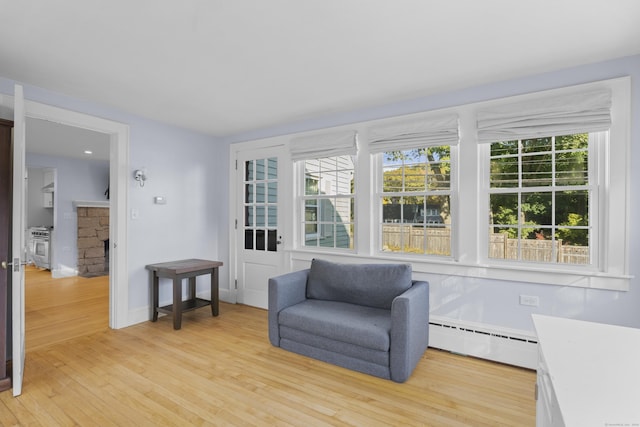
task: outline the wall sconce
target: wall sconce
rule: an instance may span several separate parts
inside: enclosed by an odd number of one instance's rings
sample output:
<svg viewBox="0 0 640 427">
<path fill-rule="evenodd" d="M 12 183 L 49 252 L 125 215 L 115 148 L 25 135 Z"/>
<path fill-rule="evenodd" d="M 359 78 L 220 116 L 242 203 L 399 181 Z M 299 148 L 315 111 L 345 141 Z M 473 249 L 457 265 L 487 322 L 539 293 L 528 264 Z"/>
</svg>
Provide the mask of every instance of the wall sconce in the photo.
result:
<svg viewBox="0 0 640 427">
<path fill-rule="evenodd" d="M 144 183 L 147 179 L 146 173 L 144 169 L 134 170 L 134 178 L 140 185 L 140 187 L 144 187 Z"/>
</svg>

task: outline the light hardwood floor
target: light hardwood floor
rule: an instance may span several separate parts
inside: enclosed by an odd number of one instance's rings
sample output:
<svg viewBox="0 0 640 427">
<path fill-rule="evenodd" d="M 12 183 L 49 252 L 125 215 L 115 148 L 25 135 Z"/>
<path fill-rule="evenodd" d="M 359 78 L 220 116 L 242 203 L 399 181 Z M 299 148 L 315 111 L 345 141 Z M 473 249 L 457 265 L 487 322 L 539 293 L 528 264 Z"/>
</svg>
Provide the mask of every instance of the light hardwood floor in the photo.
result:
<svg viewBox="0 0 640 427">
<path fill-rule="evenodd" d="M 76 283 L 50 281 L 33 296 L 27 291 L 27 350 L 23 394 L 14 399 L 9 391 L 0 393 L 0 425 L 160 426 L 205 425 L 277 425 L 312 426 L 335 425 L 371 426 L 409 425 L 442 426 L 531 426 L 535 425 L 534 372 L 527 370 L 429 349 L 408 382 L 400 384 L 357 373 L 275 348 L 267 340 L 267 311 L 241 305 L 221 304 L 219 318 L 211 317 L 207 308 L 184 314 L 182 330 L 174 331 L 169 317 L 117 330 L 107 328 L 107 297 L 96 295 L 109 290 L 96 279 L 75 279 Z M 62 289 L 77 293 L 74 304 L 63 303 L 55 294 Z"/>
<path fill-rule="evenodd" d="M 50 271 L 38 269 L 34 267 L 27 267 L 25 283 L 25 346 L 27 351 L 39 349 L 46 346 L 107 329 L 109 320 L 108 305 L 109 291 L 108 276 L 103 276 L 92 278 L 72 277 L 56 279 L 52 279 Z"/>
</svg>

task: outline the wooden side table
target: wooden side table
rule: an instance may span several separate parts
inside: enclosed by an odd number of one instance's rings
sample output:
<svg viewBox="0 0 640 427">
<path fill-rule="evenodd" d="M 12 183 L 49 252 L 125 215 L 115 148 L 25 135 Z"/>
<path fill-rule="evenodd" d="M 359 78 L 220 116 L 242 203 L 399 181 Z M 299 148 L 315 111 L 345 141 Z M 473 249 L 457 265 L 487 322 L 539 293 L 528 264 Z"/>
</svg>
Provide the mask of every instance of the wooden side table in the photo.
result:
<svg viewBox="0 0 640 427">
<path fill-rule="evenodd" d="M 218 261 L 195 259 L 180 260 L 147 265 L 146 268 L 151 271 L 151 288 L 153 309 L 152 316 L 152 322 L 157 321 L 158 313 L 171 314 L 173 318 L 173 325 L 176 330 L 181 328 L 182 313 L 202 307 L 211 305 L 212 316 L 219 316 L 219 279 L 218 268 L 224 264 Z M 173 279 L 173 304 L 159 307 L 159 278 L 166 278 Z M 196 297 L 196 276 L 211 274 L 211 300 L 207 300 Z M 186 300 L 182 301 L 182 283 L 184 278 L 188 278 L 188 296 Z"/>
</svg>

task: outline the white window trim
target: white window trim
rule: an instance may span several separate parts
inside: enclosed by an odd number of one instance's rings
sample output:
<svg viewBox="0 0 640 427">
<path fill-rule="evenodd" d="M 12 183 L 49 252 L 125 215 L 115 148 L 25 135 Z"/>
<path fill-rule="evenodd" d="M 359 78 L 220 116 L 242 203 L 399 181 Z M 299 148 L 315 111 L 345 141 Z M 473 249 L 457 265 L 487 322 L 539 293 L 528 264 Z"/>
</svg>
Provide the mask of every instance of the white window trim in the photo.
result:
<svg viewBox="0 0 640 427">
<path fill-rule="evenodd" d="M 371 225 L 376 231 L 375 247 L 373 249 L 376 254 L 381 257 L 398 258 L 420 262 L 428 258 L 429 261 L 433 260 L 452 261 L 457 260 L 457 240 L 458 228 L 455 223 L 459 215 L 458 208 L 458 178 L 459 174 L 458 169 L 458 152 L 459 148 L 458 144 L 450 145 L 450 166 L 451 170 L 450 179 L 450 186 L 448 190 L 437 191 L 409 192 L 400 192 L 386 193 L 382 191 L 383 181 L 382 158 L 383 152 L 371 154 L 372 168 L 375 172 L 375 182 L 370 191 L 372 192 L 375 210 Z M 404 196 L 405 195 L 416 195 L 424 197 L 441 195 L 445 196 L 449 196 L 450 214 L 453 221 L 450 227 L 451 237 L 451 242 L 450 255 L 438 255 L 416 254 L 404 252 L 382 251 L 382 205 L 379 201 L 384 197 Z"/>
<path fill-rule="evenodd" d="M 295 247 L 291 248 L 291 258 L 297 260 L 310 260 L 317 254 L 337 261 L 350 259 L 354 262 L 411 262 L 414 272 L 446 276 L 461 276 L 495 280 L 623 291 L 628 290 L 630 281 L 629 268 L 630 178 L 630 123 L 631 87 L 629 76 L 459 106 L 443 109 L 341 126 L 333 129 L 355 129 L 360 136 L 360 141 L 367 141 L 371 128 L 403 122 L 408 118 L 435 117 L 451 113 L 458 114 L 460 127 L 460 140 L 457 150 L 457 164 L 452 163 L 452 179 L 451 200 L 453 217 L 451 257 L 382 252 L 379 228 L 382 214 L 378 198 L 381 179 L 381 169 L 377 154 L 371 154 L 367 142 L 361 142 L 355 161 L 355 175 L 357 192 L 355 196 L 356 238 L 353 250 L 327 248 L 305 247 L 300 245 L 300 230 L 296 230 L 297 237 Z M 604 174 L 602 178 L 604 192 L 600 194 L 598 220 L 602 238 L 598 243 L 605 248 L 600 253 L 597 270 L 574 266 L 513 263 L 500 263 L 486 259 L 488 198 L 484 197 L 481 180 L 486 166 L 477 140 L 476 115 L 478 110 L 500 104 L 592 90 L 608 88 L 612 91 L 611 126 L 606 152 L 597 154 L 601 162 L 597 172 Z M 294 192 L 297 218 L 292 222 L 297 225 L 304 213 L 300 200 L 300 187 Z M 296 178 L 293 186 L 299 187 L 299 181 L 304 174 L 300 167 L 292 162 Z"/>
<path fill-rule="evenodd" d="M 488 205 L 487 188 L 479 188 L 479 211 L 477 221 L 479 251 L 477 255 L 477 264 L 483 277 L 501 280 L 530 282 L 568 286 L 616 290 L 629 290 L 628 259 L 629 200 L 630 162 L 629 158 L 630 140 L 629 136 L 630 120 L 630 84 L 629 77 L 605 81 L 510 98 L 490 102 L 494 104 L 507 103 L 557 94 L 572 93 L 598 88 L 609 87 L 612 91 L 612 105 L 611 109 L 612 121 L 608 139 L 604 144 L 600 144 L 601 150 L 598 154 L 599 164 L 596 171 L 601 186 L 597 195 L 599 212 L 592 217 L 596 220 L 599 233 L 593 240 L 593 244 L 600 247 L 599 255 L 592 266 L 548 265 L 491 260 L 487 258 L 488 234 L 481 231 L 487 227 L 486 218 L 480 213 L 489 211 Z M 478 182 L 484 186 L 487 182 L 487 143 L 478 147 L 479 177 Z M 468 238 L 461 246 L 466 247 L 471 243 Z M 483 102 L 482 107 L 488 104 Z"/>
<path fill-rule="evenodd" d="M 589 217 L 590 223 L 597 224 L 595 228 L 597 232 L 593 233 L 590 241 L 591 263 L 587 265 L 583 265 L 544 263 L 537 263 L 513 260 L 493 259 L 488 257 L 488 249 L 481 252 L 480 259 L 483 264 L 492 265 L 498 268 L 516 266 L 521 270 L 545 268 L 545 270 L 550 268 L 559 272 L 566 272 L 570 273 L 577 272 L 581 274 L 597 274 L 601 269 L 602 264 L 600 260 L 604 251 L 597 251 L 598 257 L 594 256 L 593 248 L 599 248 L 599 238 L 604 224 L 600 217 L 602 213 L 606 212 L 606 207 L 601 206 L 600 201 L 604 195 L 605 189 L 597 185 L 602 174 L 606 149 L 604 141 L 609 139 L 605 137 L 606 132 L 595 132 L 590 136 L 589 159 L 589 169 L 594 182 L 593 186 L 597 187 L 598 191 L 593 191 L 591 195 L 591 206 L 602 207 L 598 212 L 590 212 Z M 480 181 L 483 185 L 480 196 L 481 200 L 479 204 L 481 211 L 489 212 L 489 172 L 487 167 L 483 167 Z M 490 144 L 482 144 L 479 148 L 480 155 L 479 160 L 484 166 L 489 166 Z M 489 233 L 482 233 L 479 238 L 481 248 L 489 248 Z M 517 192 L 523 189 L 521 186 L 508 189 Z M 583 186 L 585 190 L 591 189 L 592 184 Z M 488 221 L 485 225 L 486 230 L 489 226 Z M 599 160 L 597 166 L 594 159 Z"/>
<path fill-rule="evenodd" d="M 315 246 L 306 246 L 306 236 L 304 227 L 305 209 L 305 201 L 311 199 L 317 199 L 317 197 L 310 197 L 305 195 L 305 185 L 300 183 L 304 182 L 306 175 L 304 168 L 305 160 L 292 160 L 295 180 L 295 189 L 294 203 L 297 207 L 296 211 L 297 215 L 293 222 L 297 225 L 296 228 L 295 250 L 306 252 L 352 254 L 356 253 L 358 244 L 357 239 L 358 233 L 357 226 L 358 222 L 357 207 L 354 206 L 354 225 L 356 228 L 354 234 L 353 248 L 346 248 Z M 357 178 L 358 176 L 358 157 L 353 154 L 355 187 L 357 190 L 358 186 Z M 325 197 L 349 198 L 353 198 L 357 206 L 357 191 L 351 195 L 328 195 Z M 308 235 L 317 237 L 323 234 L 319 231 L 317 233 Z M 335 157 L 335 155 L 328 155 L 322 157 Z M 320 230 L 323 224 L 317 223 Z"/>
<path fill-rule="evenodd" d="M 553 285 L 615 290 L 629 290 L 628 253 L 630 158 L 630 79 L 627 77 L 580 85 L 461 106 L 446 110 L 456 112 L 460 118 L 460 140 L 457 165 L 452 162 L 452 253 L 450 257 L 381 252 L 381 236 L 378 230 L 372 243 L 374 256 L 378 259 L 398 261 L 403 260 L 412 262 L 415 271 L 444 275 L 457 275 L 516 282 L 529 282 Z M 598 155 L 600 162 L 597 173 L 603 174 L 598 204 L 600 211 L 596 215 L 601 238 L 595 237 L 594 244 L 605 245 L 596 261 L 597 267 L 509 262 L 487 259 L 488 241 L 487 225 L 488 199 L 483 179 L 487 172 L 483 150 L 488 149 L 488 144 L 477 144 L 476 113 L 479 109 L 504 103 L 586 91 L 600 88 L 610 88 L 612 92 L 612 123 L 607 144 Z M 378 228 L 381 218 L 378 195 L 382 177 L 379 157 L 371 154 L 370 161 L 374 176 L 374 188 L 369 189 L 373 195 L 373 213 L 370 226 Z M 424 114 L 442 114 L 440 110 Z M 454 178 L 457 185 L 453 186 Z"/>
</svg>

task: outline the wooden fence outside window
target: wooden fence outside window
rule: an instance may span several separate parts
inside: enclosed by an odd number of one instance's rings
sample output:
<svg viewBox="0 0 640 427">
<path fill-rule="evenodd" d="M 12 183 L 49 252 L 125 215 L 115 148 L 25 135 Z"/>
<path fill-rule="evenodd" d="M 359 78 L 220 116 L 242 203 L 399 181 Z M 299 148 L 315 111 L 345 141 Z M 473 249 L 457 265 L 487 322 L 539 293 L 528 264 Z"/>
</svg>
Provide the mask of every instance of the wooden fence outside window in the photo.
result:
<svg viewBox="0 0 640 427">
<path fill-rule="evenodd" d="M 524 261 L 565 264 L 589 264 L 589 247 L 568 245 L 561 240 L 546 240 L 509 238 L 506 233 L 490 233 L 489 258 L 518 260 L 518 246 L 520 245 L 520 259 Z M 382 248 L 386 251 L 449 256 L 451 247 L 451 229 L 444 225 L 424 227 L 416 224 L 382 224 Z"/>
</svg>

